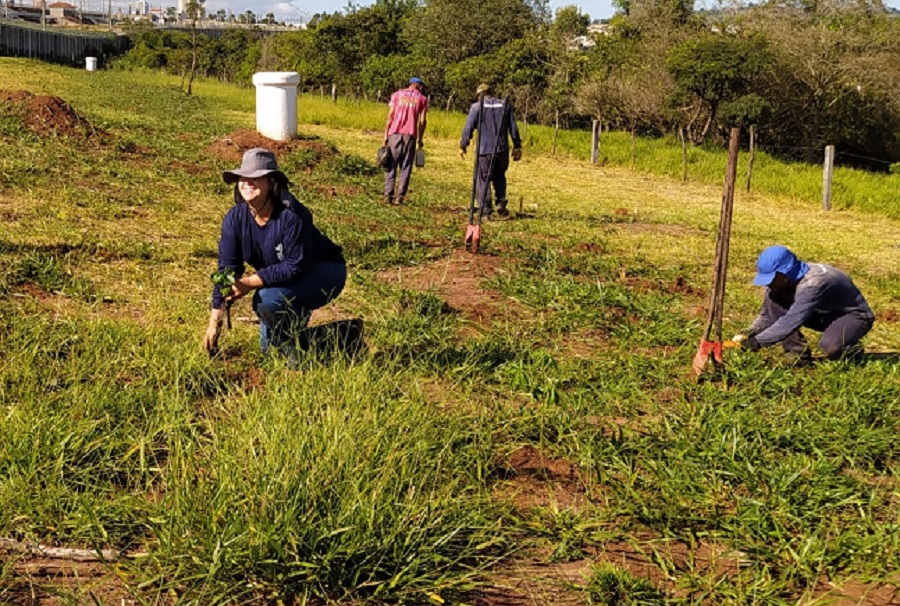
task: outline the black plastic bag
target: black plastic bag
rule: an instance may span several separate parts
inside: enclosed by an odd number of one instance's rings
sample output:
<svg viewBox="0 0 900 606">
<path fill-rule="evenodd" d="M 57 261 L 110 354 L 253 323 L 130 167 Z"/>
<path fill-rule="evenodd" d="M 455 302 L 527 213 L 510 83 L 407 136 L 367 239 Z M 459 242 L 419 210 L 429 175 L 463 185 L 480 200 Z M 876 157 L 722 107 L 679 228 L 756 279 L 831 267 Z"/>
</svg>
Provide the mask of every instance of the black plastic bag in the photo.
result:
<svg viewBox="0 0 900 606">
<path fill-rule="evenodd" d="M 386 171 L 389 170 L 392 157 L 390 149 L 388 146 L 382 146 L 378 148 L 376 156 L 376 165 Z"/>
</svg>

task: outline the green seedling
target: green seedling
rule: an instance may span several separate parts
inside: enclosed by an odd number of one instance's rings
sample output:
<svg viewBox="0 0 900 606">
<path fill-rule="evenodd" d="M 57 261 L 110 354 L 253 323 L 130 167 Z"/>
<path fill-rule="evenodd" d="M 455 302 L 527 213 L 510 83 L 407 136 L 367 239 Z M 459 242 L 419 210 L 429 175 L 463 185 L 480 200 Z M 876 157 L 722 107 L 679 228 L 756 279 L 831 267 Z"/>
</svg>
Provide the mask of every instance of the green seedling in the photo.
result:
<svg viewBox="0 0 900 606">
<path fill-rule="evenodd" d="M 232 328 L 230 314 L 231 301 L 226 299 L 232 294 L 232 288 L 236 280 L 235 271 L 231 268 L 227 267 L 219 270 L 211 274 L 211 279 L 214 285 L 219 291 L 222 296 L 226 298 L 225 306 L 226 316 L 226 325 L 228 329 Z"/>
</svg>

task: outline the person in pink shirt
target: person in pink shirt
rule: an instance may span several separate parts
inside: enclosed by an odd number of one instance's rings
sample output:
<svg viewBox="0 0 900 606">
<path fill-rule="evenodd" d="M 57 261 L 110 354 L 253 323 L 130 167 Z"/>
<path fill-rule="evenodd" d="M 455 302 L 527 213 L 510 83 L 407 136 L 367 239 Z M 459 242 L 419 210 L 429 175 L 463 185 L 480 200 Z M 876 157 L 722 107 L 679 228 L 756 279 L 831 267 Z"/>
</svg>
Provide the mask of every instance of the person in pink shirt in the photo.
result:
<svg viewBox="0 0 900 606">
<path fill-rule="evenodd" d="M 421 149 L 426 126 L 426 117 L 428 106 L 427 97 L 422 93 L 423 81 L 414 76 L 409 82 L 409 86 L 397 91 L 391 96 L 383 144 L 389 148 L 391 153 L 386 170 L 386 179 L 384 189 L 384 201 L 389 204 L 402 204 L 406 196 L 417 144 Z M 399 169 L 399 181 L 395 185 Z"/>
</svg>

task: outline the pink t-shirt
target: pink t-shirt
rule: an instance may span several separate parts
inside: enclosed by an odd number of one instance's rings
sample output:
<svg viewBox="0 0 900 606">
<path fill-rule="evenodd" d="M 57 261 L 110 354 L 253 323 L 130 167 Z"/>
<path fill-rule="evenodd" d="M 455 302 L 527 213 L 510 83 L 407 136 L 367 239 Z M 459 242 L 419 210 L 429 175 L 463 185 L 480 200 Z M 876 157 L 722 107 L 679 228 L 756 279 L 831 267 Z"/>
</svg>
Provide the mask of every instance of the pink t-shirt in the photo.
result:
<svg viewBox="0 0 900 606">
<path fill-rule="evenodd" d="M 428 105 L 427 97 L 417 90 L 410 87 L 396 91 L 391 97 L 389 105 L 393 110 L 393 115 L 388 130 L 388 134 L 398 134 L 417 135 L 418 115 L 425 113 Z"/>
</svg>

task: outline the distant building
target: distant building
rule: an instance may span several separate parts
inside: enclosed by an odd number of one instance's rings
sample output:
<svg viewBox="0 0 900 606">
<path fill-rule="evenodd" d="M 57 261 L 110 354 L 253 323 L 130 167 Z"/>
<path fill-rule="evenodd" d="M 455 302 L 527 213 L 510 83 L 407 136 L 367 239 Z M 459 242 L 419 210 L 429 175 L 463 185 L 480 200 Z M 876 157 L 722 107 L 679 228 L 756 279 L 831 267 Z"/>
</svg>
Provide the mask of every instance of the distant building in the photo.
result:
<svg viewBox="0 0 900 606">
<path fill-rule="evenodd" d="M 601 22 L 594 22 L 589 25 L 587 29 L 589 35 L 595 36 L 600 35 L 608 35 L 610 32 L 610 27 L 609 23 Z"/>
<path fill-rule="evenodd" d="M 585 50 L 594 47 L 596 43 L 593 37 L 588 35 L 575 36 L 570 40 L 567 46 L 569 50 Z"/>
<path fill-rule="evenodd" d="M 146 0 L 136 0 L 129 5 L 129 13 L 140 16 L 145 16 L 149 14 L 150 8 L 150 3 Z"/>
</svg>

